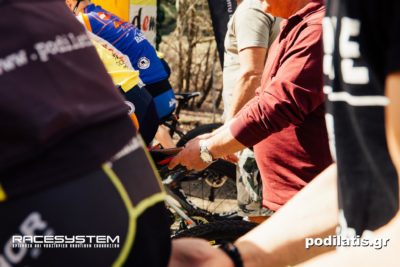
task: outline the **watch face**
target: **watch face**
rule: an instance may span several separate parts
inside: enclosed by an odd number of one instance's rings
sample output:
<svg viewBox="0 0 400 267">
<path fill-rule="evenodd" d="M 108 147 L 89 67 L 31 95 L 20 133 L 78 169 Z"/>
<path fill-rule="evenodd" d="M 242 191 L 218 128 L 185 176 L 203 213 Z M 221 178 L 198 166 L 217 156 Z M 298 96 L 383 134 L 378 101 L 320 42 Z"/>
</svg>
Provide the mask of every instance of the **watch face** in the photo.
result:
<svg viewBox="0 0 400 267">
<path fill-rule="evenodd" d="M 199 144 L 200 148 L 200 158 L 201 158 L 203 162 L 207 163 L 211 163 L 213 162 L 213 158 L 209 151 L 208 150 L 204 140 L 200 140 Z"/>
</svg>

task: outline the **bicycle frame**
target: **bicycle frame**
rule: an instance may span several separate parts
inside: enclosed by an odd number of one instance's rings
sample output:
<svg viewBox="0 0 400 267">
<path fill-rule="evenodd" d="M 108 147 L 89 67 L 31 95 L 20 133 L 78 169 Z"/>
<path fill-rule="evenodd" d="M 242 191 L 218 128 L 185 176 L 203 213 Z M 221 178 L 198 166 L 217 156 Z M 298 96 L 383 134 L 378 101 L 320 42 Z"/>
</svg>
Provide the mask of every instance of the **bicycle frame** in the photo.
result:
<svg viewBox="0 0 400 267">
<path fill-rule="evenodd" d="M 184 132 L 179 128 L 179 115 L 182 108 L 187 107 L 190 101 L 195 99 L 194 98 L 201 95 L 200 92 L 195 92 L 193 93 L 185 93 L 177 94 L 175 95 L 178 102 L 177 108 L 176 109 L 174 113 L 172 114 L 162 122 L 162 126 L 163 125 L 169 128 L 169 133 L 171 137 L 176 133 L 177 133 L 180 138 L 184 136 Z"/>
</svg>

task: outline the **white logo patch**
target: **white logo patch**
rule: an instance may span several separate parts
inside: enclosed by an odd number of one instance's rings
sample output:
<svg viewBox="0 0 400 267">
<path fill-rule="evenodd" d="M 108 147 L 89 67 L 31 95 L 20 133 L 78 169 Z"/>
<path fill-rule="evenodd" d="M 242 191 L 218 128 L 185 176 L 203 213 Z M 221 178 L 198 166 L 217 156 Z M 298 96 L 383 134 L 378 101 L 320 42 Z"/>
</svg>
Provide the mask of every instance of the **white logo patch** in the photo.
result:
<svg viewBox="0 0 400 267">
<path fill-rule="evenodd" d="M 169 106 L 170 108 L 176 106 L 177 104 L 177 100 L 175 99 L 171 99 L 169 102 Z"/>
<path fill-rule="evenodd" d="M 125 103 L 128 107 L 129 109 L 128 113 L 129 115 L 135 112 L 135 107 L 133 103 L 128 101 L 125 101 Z"/>
<path fill-rule="evenodd" d="M 150 60 L 149 59 L 145 57 L 141 57 L 138 62 L 138 68 L 141 69 L 145 69 L 149 68 L 150 64 Z"/>
</svg>

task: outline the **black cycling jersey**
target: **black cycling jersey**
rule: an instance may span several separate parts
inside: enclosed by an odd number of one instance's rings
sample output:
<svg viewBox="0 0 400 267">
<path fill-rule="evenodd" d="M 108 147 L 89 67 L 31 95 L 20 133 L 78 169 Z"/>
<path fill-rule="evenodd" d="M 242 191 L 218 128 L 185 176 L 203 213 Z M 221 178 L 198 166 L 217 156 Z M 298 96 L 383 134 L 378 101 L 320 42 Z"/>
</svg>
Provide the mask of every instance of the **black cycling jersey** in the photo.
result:
<svg viewBox="0 0 400 267">
<path fill-rule="evenodd" d="M 164 194 L 141 145 L 135 137 L 135 129 L 127 113 L 128 109 L 122 97 L 114 87 L 82 27 L 71 14 L 63 0 L 15 0 L 0 2 L 0 105 L 0 266 L 145 266 L 158 267 L 167 265 L 170 249 L 169 226 L 163 202 Z M 130 145 L 121 150 L 131 140 Z"/>
<path fill-rule="evenodd" d="M 115 89 L 109 76 L 105 74 L 105 69 L 80 23 L 74 18 L 62 0 L 32 1 L 4 1 L 0 6 L 0 37 L 0 110 L 0 182 L 9 194 L 18 193 L 31 186 L 59 181 L 65 178 L 75 177 L 99 165 L 119 150 L 134 134 L 134 128 L 127 115 L 128 109 L 121 96 Z M 116 136 L 113 126 L 119 129 Z M 81 157 L 75 157 L 78 152 Z"/>
<path fill-rule="evenodd" d="M 388 222 L 396 213 L 398 209 L 398 188 L 397 175 L 388 152 L 385 133 L 384 116 L 384 107 L 388 104 L 388 100 L 384 95 L 384 84 L 386 76 L 390 73 L 400 70 L 400 18 L 398 14 L 400 10 L 400 2 L 396 0 L 381 1 L 365 0 L 332 0 L 327 2 L 327 16 L 324 20 L 324 46 L 325 51 L 324 66 L 326 81 L 325 91 L 327 95 L 329 112 L 327 120 L 330 129 L 329 133 L 334 133 L 339 180 L 339 195 L 340 221 L 342 233 L 346 235 L 362 234 L 363 230 L 374 230 Z"/>
</svg>

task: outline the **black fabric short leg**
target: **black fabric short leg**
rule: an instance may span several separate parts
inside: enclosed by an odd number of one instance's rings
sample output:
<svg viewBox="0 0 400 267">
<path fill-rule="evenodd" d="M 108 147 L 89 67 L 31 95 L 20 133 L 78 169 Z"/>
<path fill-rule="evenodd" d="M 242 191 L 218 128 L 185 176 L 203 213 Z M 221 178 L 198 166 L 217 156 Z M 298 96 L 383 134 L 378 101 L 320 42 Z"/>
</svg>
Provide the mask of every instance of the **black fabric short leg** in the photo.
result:
<svg viewBox="0 0 400 267">
<path fill-rule="evenodd" d="M 23 197 L 0 204 L 0 214 L 2 214 L 0 222 L 0 239 L 1 257 L 11 266 L 56 266 L 60 267 L 79 266 L 111 266 L 120 253 L 121 248 L 42 248 L 38 250 L 25 248 L 9 250 L 12 235 L 46 235 L 50 234 L 67 236 L 80 235 L 120 236 L 120 241 L 122 245 L 126 237 L 129 222 L 128 213 L 121 198 L 109 179 L 101 169 L 86 176 L 32 195 Z"/>
</svg>

